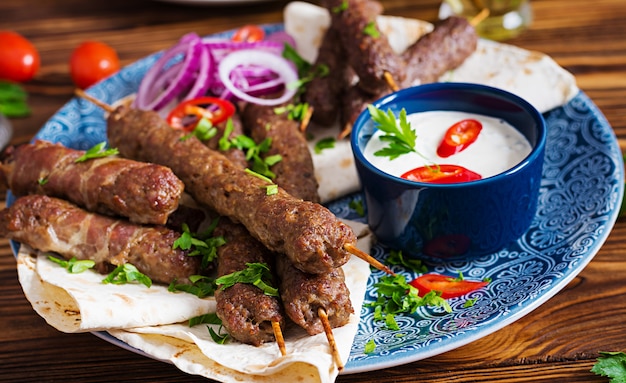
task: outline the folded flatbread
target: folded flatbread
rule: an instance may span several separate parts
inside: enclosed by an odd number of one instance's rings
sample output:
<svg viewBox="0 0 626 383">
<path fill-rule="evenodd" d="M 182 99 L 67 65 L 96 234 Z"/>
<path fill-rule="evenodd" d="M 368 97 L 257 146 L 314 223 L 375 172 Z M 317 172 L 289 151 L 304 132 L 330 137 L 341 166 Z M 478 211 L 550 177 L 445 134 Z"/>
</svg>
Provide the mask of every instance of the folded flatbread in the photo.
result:
<svg viewBox="0 0 626 383">
<path fill-rule="evenodd" d="M 256 381 L 273 382 L 301 381 L 306 382 L 332 382 L 339 373 L 324 333 L 311 337 L 295 324 L 283 329 L 287 352 L 287 356 L 281 356 L 276 343 L 267 343 L 258 347 L 231 341 L 225 344 L 218 344 L 211 337 L 206 324 L 188 327 L 188 320 L 193 317 L 215 312 L 215 299 L 211 297 L 201 299 L 191 294 L 168 292 L 166 286 L 153 285 L 149 288 L 138 284 L 115 285 L 102 283 L 104 276 L 91 270 L 72 275 L 48 258 L 45 254 L 37 254 L 22 244 L 18 257 L 18 277 L 27 298 L 37 313 L 58 330 L 71 333 L 93 331 L 104 331 L 155 358 L 171 362 L 183 371 L 226 382 Z M 333 331 L 343 361 L 347 361 L 357 328 L 370 270 L 369 264 L 354 256 L 343 268 L 355 314 L 351 315 L 349 323 Z M 372 237 L 366 224 L 347 221 L 359 238 L 357 245 L 361 250 L 370 253 Z M 220 331 L 216 324 L 214 332 Z"/>
<path fill-rule="evenodd" d="M 529 51 L 513 46 L 488 40 L 480 39 L 476 50 L 462 65 L 440 77 L 439 82 L 459 82 L 483 84 L 505 90 L 524 98 L 542 113 L 566 104 L 579 92 L 573 75 L 561 67 L 550 57 L 542 53 Z M 349 193 L 359 190 L 359 182 L 355 167 L 349 140 L 336 141 L 335 147 L 313 155 L 320 195 L 323 202 L 329 201 Z M 311 62 L 316 59 L 318 50 L 326 30 L 330 24 L 330 16 L 327 10 L 309 3 L 296 1 L 288 4 L 284 11 L 285 30 L 294 38 L 297 49 L 301 56 Z M 402 52 L 426 33 L 432 31 L 433 25 L 424 21 L 391 16 L 378 16 L 377 23 L 379 27 L 388 37 L 391 46 L 398 53 Z M 312 129 L 314 137 L 311 141 L 311 149 L 319 139 L 337 135 L 337 129 Z"/>
</svg>

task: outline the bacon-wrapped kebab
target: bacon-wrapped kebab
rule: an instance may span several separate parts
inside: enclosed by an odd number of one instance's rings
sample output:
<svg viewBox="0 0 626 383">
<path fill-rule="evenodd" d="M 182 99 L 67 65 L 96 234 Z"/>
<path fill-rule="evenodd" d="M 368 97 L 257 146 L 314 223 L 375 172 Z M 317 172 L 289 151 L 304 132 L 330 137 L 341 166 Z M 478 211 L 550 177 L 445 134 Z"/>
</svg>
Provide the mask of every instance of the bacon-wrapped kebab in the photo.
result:
<svg viewBox="0 0 626 383">
<path fill-rule="evenodd" d="M 275 257 L 276 270 L 279 280 L 279 290 L 284 307 L 286 313 L 292 321 L 304 329 L 310 335 L 314 335 L 324 331 L 323 325 L 317 310 L 321 308 L 326 312 L 330 324 L 332 328 L 340 327 L 348 323 L 350 316 L 354 311 L 342 268 L 335 268 L 324 274 L 311 274 L 305 273 L 295 268 L 288 258 L 281 257 Z"/>
<path fill-rule="evenodd" d="M 32 143 L 8 148 L 0 168 L 0 174 L 15 195 L 42 194 L 66 199 L 91 211 L 109 215 L 124 216 L 134 223 L 149 224 L 165 224 L 170 214 L 176 210 L 183 193 L 184 185 L 171 170 L 163 166 L 114 157 L 95 158 L 80 162 L 76 162 L 86 151 L 72 149 L 45 141 L 38 140 Z"/>
<path fill-rule="evenodd" d="M 358 86 L 370 93 L 379 93 L 390 87 L 389 75 L 398 86 L 405 81 L 406 73 L 406 65 L 404 61 L 392 48 L 386 35 L 380 32 L 376 24 L 376 19 L 381 8 L 374 0 L 325 0 L 325 6 L 330 10 L 332 26 L 336 29 L 350 66 L 359 77 Z"/>
<path fill-rule="evenodd" d="M 132 109 L 122 105 L 108 116 L 108 140 L 124 156 L 138 160 L 153 162 L 170 167 L 185 184 L 186 190 L 200 203 L 206 205 L 216 212 L 244 225 L 253 236 L 271 250 L 288 256 L 298 269 L 312 273 L 323 273 L 346 263 L 350 256 L 347 248 L 356 245 L 356 237 L 351 228 L 340 221 L 326 208 L 319 204 L 295 198 L 279 187 L 274 194 L 267 192 L 268 182 L 248 173 L 235 165 L 219 152 L 211 150 L 194 137 L 181 141 L 183 133 L 172 129 L 157 113 Z"/>
<path fill-rule="evenodd" d="M 242 117 L 244 128 L 250 135 L 255 142 L 259 143 L 267 139 L 271 139 L 271 147 L 265 155 L 269 156 L 279 154 L 283 159 L 270 168 L 276 175 L 274 182 L 294 197 L 314 202 L 319 202 L 318 185 L 312 159 L 305 136 L 300 130 L 298 121 L 288 118 L 287 113 L 275 113 L 275 106 L 268 106 L 249 103 L 243 108 Z"/>
<path fill-rule="evenodd" d="M 431 32 L 423 36 L 410 46 L 402 55 L 403 59 L 407 62 L 407 75 L 404 82 L 403 87 L 437 81 L 445 72 L 461 65 L 476 49 L 478 37 L 474 28 L 464 18 L 456 17 L 450 17 L 437 23 Z M 352 86 L 344 92 L 342 103 L 341 126 L 352 126 L 356 119 L 366 106 L 377 99 L 391 92 L 388 88 L 377 93 L 371 94 L 356 86 Z"/>
<path fill-rule="evenodd" d="M 278 323 L 284 328 L 284 314 L 279 298 L 267 295 L 255 285 L 246 283 L 237 283 L 224 289 L 219 288 L 215 293 L 216 305 L 216 313 L 228 333 L 235 339 L 241 342 L 258 346 L 266 342 L 270 342 L 275 340 L 272 323 Z M 246 269 L 248 263 L 263 263 L 271 265 L 272 260 L 268 250 L 260 243 L 252 238 L 246 229 L 241 225 L 235 224 L 226 217 L 221 217 L 213 235 L 224 237 L 226 243 L 218 248 L 217 267 L 218 277 Z"/>
<path fill-rule="evenodd" d="M 200 258 L 187 256 L 187 251 L 172 248 L 174 242 L 181 234 L 161 226 L 144 226 L 86 211 L 67 201 L 43 195 L 29 195 L 17 198 L 11 206 L 0 211 L 0 235 L 27 245 L 42 252 L 55 252 L 69 260 L 73 257 L 81 260 L 88 259 L 95 261 L 97 270 L 102 273 L 110 272 L 113 267 L 128 263 L 132 264 L 142 273 L 151 278 L 153 282 L 167 284 L 175 280 L 183 283 L 187 281 L 189 276 L 200 273 Z"/>
</svg>

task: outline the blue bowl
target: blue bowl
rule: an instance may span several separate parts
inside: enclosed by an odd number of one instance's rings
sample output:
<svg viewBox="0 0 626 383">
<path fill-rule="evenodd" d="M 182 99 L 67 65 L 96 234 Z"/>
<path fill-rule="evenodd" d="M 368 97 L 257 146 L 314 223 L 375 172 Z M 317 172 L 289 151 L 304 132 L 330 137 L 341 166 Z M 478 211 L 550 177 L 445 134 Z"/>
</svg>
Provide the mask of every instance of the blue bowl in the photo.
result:
<svg viewBox="0 0 626 383">
<path fill-rule="evenodd" d="M 434 83 L 404 89 L 377 100 L 373 105 L 386 112 L 389 108 L 397 117 L 403 108 L 409 114 L 428 111 L 443 110 L 475 113 L 503 119 L 525 136 L 532 148 L 530 154 L 514 167 L 500 174 L 470 182 L 450 184 L 436 184 L 411 181 L 385 173 L 374 166 L 365 158 L 363 152 L 368 142 L 377 129 L 367 110 L 362 113 L 353 126 L 351 144 L 357 169 L 364 195 L 369 226 L 382 244 L 411 256 L 442 259 L 465 259 L 496 252 L 516 240 L 527 230 L 535 216 L 541 179 L 546 137 L 546 124 L 540 112 L 527 102 L 514 94 L 488 86 L 460 83 Z"/>
</svg>

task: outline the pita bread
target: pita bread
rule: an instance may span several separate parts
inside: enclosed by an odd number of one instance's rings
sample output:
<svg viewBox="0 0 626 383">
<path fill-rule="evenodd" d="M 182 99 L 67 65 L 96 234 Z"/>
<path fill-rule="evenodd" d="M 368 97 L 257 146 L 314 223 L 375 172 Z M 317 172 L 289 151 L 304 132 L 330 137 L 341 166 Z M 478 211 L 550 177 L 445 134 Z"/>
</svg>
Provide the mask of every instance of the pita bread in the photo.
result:
<svg viewBox="0 0 626 383">
<path fill-rule="evenodd" d="M 542 113 L 563 105 L 570 101 L 579 91 L 574 76 L 561 67 L 547 55 L 492 41 L 480 39 L 476 51 L 459 67 L 441 76 L 439 82 L 461 82 L 482 84 L 506 90 L 525 99 Z M 359 182 L 355 167 L 349 140 L 337 141 L 333 149 L 326 149 L 320 154 L 316 154 L 313 149 L 316 142 L 323 138 L 337 135 L 339 126 L 328 129 L 321 128 L 311 130 L 313 137 L 310 144 L 319 185 L 319 193 L 322 201 L 326 202 L 359 190 Z M 327 10 L 312 4 L 296 1 L 288 4 L 284 10 L 284 21 L 285 29 L 295 40 L 296 49 L 302 57 L 313 63 L 316 58 L 318 50 L 325 32 L 330 24 L 330 16 Z M 377 22 L 380 29 L 386 34 L 393 49 L 400 53 L 426 33 L 432 31 L 433 25 L 424 21 L 392 16 L 379 16 Z"/>
<path fill-rule="evenodd" d="M 78 274 L 71 274 L 42 254 L 37 255 L 23 244 L 18 255 L 18 276 L 25 295 L 37 313 L 56 329 L 69 333 L 105 330 L 115 337 L 155 358 L 171 362 L 183 371 L 226 382 L 247 381 L 276 382 L 294 381 L 302 377 L 303 381 L 332 382 L 338 374 L 325 334 L 310 336 L 294 324 L 283 330 L 288 355 L 282 357 L 275 343 L 267 343 L 258 347 L 239 343 L 234 341 L 221 345 L 214 342 L 204 324 L 190 328 L 186 322 L 192 317 L 215 312 L 215 301 L 213 297 L 202 299 L 190 294 L 168 292 L 166 286 L 153 285 L 149 288 L 136 284 L 116 285 L 102 283 L 104 276 L 91 270 Z M 343 267 L 355 314 L 351 315 L 349 323 L 333 331 L 343 361 L 347 361 L 357 328 L 370 270 L 370 265 L 355 256 Z M 372 236 L 366 224 L 346 220 L 358 236 L 357 248 L 369 253 L 372 242 Z M 219 326 L 213 328 L 218 333 Z"/>
</svg>

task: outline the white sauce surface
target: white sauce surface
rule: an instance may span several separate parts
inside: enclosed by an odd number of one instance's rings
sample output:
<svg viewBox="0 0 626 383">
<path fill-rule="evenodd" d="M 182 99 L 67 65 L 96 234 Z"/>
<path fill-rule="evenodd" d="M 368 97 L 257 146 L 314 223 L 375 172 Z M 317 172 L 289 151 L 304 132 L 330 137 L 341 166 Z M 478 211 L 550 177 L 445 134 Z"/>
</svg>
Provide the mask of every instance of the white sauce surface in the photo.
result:
<svg viewBox="0 0 626 383">
<path fill-rule="evenodd" d="M 406 118 L 416 132 L 417 136 L 415 148 L 421 155 L 414 153 L 402 155 L 392 161 L 387 157 L 374 156 L 374 152 L 386 147 L 387 143 L 380 141 L 381 131 L 377 131 L 367 144 L 364 153 L 366 159 L 380 170 L 398 177 L 408 171 L 421 166 L 436 164 L 450 164 L 462 166 L 479 174 L 484 178 L 496 175 L 513 167 L 522 161 L 532 150 L 530 143 L 518 130 L 505 121 L 488 116 L 463 112 L 445 111 L 431 111 L 409 114 Z M 482 123 L 482 129 L 476 141 L 462 151 L 451 156 L 443 158 L 437 155 L 437 148 L 442 140 L 447 129 L 458 121 L 469 118 L 476 119 Z"/>
</svg>

